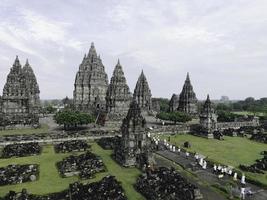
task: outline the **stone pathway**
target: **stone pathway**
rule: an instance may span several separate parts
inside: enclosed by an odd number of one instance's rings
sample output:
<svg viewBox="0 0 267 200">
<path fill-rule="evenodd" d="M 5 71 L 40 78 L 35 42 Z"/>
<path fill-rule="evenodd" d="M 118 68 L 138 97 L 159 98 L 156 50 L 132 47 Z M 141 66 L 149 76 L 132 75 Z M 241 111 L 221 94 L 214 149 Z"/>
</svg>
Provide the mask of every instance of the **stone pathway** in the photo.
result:
<svg viewBox="0 0 267 200">
<path fill-rule="evenodd" d="M 221 194 L 218 193 L 213 190 L 208 186 L 206 185 L 197 178 L 195 178 L 188 176 L 181 172 L 179 173 L 191 183 L 195 185 L 200 189 L 201 193 L 203 196 L 203 200 L 226 200 L 227 198 Z M 162 156 L 159 154 L 155 156 L 155 161 L 156 159 L 157 166 L 174 167 L 175 167 L 174 163 L 169 160 L 165 159 L 164 156 Z M 158 156 L 159 155 L 161 156 Z"/>
<path fill-rule="evenodd" d="M 180 154 L 172 152 L 168 150 L 162 150 L 157 152 L 157 154 L 165 158 L 174 162 L 179 165 L 185 169 L 189 169 L 190 168 L 195 164 L 195 160 L 194 157 L 190 156 L 186 159 L 185 153 L 181 152 Z M 225 176 L 224 178 L 220 179 L 212 172 L 213 170 L 212 168 L 208 168 L 204 171 L 201 167 L 199 169 L 193 172 L 193 173 L 197 175 L 197 177 L 211 185 L 218 184 L 222 186 L 223 187 L 233 178 L 231 177 Z M 246 199 L 261 200 L 266 200 L 267 198 L 267 190 L 265 190 L 255 185 L 247 183 L 246 187 L 252 189 L 250 190 L 254 193 L 251 197 L 247 196 Z M 240 193 L 238 189 L 236 189 L 232 190 L 236 193 Z"/>
</svg>

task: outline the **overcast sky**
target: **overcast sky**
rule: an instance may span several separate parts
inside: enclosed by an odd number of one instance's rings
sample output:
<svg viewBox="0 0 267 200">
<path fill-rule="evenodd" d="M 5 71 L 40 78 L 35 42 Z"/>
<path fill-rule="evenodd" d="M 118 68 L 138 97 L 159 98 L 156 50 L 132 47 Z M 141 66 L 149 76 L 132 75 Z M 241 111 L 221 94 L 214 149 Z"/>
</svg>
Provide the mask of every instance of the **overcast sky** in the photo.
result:
<svg viewBox="0 0 267 200">
<path fill-rule="evenodd" d="M 32 0 L 0 0 L 0 90 L 2 90 L 8 73 L 17 54 L 23 65 L 27 57 L 38 79 L 42 99 L 61 98 L 67 96 L 72 97 L 75 75 L 84 55 L 89 50 L 91 41 L 95 43 L 96 51 L 100 54 L 109 79 L 119 57 L 131 90 L 133 92 L 138 76 L 143 68 L 154 97 L 169 97 L 174 93 L 180 93 L 188 71 L 198 99 L 204 99 L 208 92 L 213 100 L 225 95 L 233 99 L 242 99 L 249 96 L 257 98 L 267 96 L 267 0 L 155 0 L 151 1 L 139 0 Z"/>
</svg>

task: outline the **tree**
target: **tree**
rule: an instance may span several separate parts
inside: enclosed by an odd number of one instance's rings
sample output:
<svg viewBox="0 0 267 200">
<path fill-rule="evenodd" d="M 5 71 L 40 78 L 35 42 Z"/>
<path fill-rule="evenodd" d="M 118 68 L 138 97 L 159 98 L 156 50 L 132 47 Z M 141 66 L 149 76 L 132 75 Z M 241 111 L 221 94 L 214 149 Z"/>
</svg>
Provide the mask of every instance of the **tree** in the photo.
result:
<svg viewBox="0 0 267 200">
<path fill-rule="evenodd" d="M 177 112 L 177 111 L 175 112 L 164 112 L 158 113 L 156 117 L 162 120 L 165 120 L 172 121 L 176 124 L 177 122 L 181 122 L 184 123 L 192 120 L 192 117 L 191 116 L 187 114 L 182 112 Z"/>
<path fill-rule="evenodd" d="M 222 111 L 218 111 L 218 119 L 216 119 L 220 122 L 234 122 L 236 118 L 238 118 L 242 116 L 228 111 L 224 111 L 220 110 Z"/>
<path fill-rule="evenodd" d="M 65 130 L 71 128 L 83 125 L 84 125 L 95 122 L 94 121 L 94 117 L 86 113 L 76 112 L 78 111 L 66 110 L 62 110 L 64 111 L 57 112 L 54 117 L 54 121 L 55 120 L 57 124 L 62 125 L 63 125 Z"/>
<path fill-rule="evenodd" d="M 216 107 L 216 110 L 231 111 L 232 109 L 232 104 L 226 103 L 218 103 Z"/>
<path fill-rule="evenodd" d="M 176 124 L 177 122 L 181 122 L 184 123 L 192 120 L 192 117 L 189 115 L 185 113 L 181 112 L 171 112 L 170 115 L 170 120 L 174 122 Z"/>
<path fill-rule="evenodd" d="M 48 106 L 44 108 L 46 113 L 51 114 L 53 114 L 58 110 L 51 105 L 48 105 Z"/>
</svg>

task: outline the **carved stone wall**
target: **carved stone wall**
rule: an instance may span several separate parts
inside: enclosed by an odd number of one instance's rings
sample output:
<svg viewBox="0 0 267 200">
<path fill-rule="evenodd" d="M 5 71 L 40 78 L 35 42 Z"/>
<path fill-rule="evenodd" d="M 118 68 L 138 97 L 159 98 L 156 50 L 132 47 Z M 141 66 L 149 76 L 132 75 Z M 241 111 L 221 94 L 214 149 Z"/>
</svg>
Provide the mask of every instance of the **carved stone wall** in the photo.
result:
<svg viewBox="0 0 267 200">
<path fill-rule="evenodd" d="M 73 96 L 74 106 L 77 110 L 89 112 L 93 112 L 98 109 L 102 110 L 106 110 L 106 96 L 108 85 L 108 78 L 103 64 L 101 58 L 97 55 L 93 42 L 87 56 L 85 55 L 83 60 L 79 67 L 75 80 Z"/>
<path fill-rule="evenodd" d="M 196 95 L 193 90 L 193 87 L 190 80 L 189 74 L 188 73 L 182 90 L 182 91 L 179 96 L 179 101 L 178 110 L 182 112 L 184 112 L 192 115 L 196 115 L 197 113 L 197 100 Z"/>
<path fill-rule="evenodd" d="M 145 128 L 146 128 L 146 122 L 145 118 L 141 115 L 141 110 L 137 102 L 134 100 L 131 104 L 128 112 L 126 118 L 124 118 L 121 128 L 122 137 L 120 145 L 115 148 L 115 158 L 121 165 L 126 166 L 137 166 L 141 167 L 145 164 L 151 163 L 153 159 L 152 160 L 152 155 L 150 147 L 150 140 L 147 135 Z"/>
<path fill-rule="evenodd" d="M 123 119 L 126 115 L 128 111 L 131 99 L 132 99 L 131 93 L 126 81 L 122 67 L 119 61 L 115 67 L 107 92 L 106 100 L 107 106 L 107 111 L 110 118 L 118 120 L 119 119 Z"/>
<path fill-rule="evenodd" d="M 2 100 L 2 108 L 3 118 L 2 125 L 6 126 L 10 125 L 21 124 L 38 124 L 39 119 L 38 115 L 40 110 L 40 99 L 39 95 L 40 93 L 38 84 L 36 78 L 32 69 L 27 59 L 25 66 L 22 68 L 18 57 L 16 57 L 15 61 L 7 77 L 7 80 L 4 86 Z"/>
<path fill-rule="evenodd" d="M 152 108 L 152 102 L 151 97 L 152 97 L 150 88 L 149 87 L 146 77 L 142 71 L 140 76 L 139 77 L 134 91 L 133 98 L 138 104 L 142 111 L 150 111 Z"/>
</svg>

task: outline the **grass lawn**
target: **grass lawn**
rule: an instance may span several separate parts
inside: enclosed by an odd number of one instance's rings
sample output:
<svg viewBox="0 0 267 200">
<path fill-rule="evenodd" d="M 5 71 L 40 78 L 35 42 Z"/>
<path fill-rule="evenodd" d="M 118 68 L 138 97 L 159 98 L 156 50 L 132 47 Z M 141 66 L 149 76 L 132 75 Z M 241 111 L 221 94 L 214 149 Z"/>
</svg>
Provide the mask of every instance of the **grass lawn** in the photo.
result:
<svg viewBox="0 0 267 200">
<path fill-rule="evenodd" d="M 209 160 L 223 164 L 232 166 L 237 167 L 241 164 L 249 165 L 255 163 L 255 160 L 263 157 L 260 154 L 261 151 L 267 150 L 267 144 L 255 142 L 245 138 L 235 137 L 229 137 L 225 136 L 223 141 L 212 139 L 207 139 L 187 134 L 182 135 L 178 135 L 170 136 L 171 143 L 175 144 L 179 146 L 183 146 L 184 141 L 189 141 L 191 144 L 191 148 L 188 150 L 192 152 L 197 152 L 207 156 Z M 248 177 L 261 182 L 262 183 L 267 186 L 267 173 L 264 174 L 246 173 Z M 162 136 L 167 139 L 169 136 Z"/>
<path fill-rule="evenodd" d="M 0 196 L 4 196 L 9 190 L 20 191 L 25 187 L 30 193 L 37 194 L 46 194 L 50 193 L 59 192 L 67 188 L 68 188 L 69 184 L 79 180 L 77 176 L 65 178 L 61 178 L 59 174 L 55 164 L 59 161 L 68 156 L 72 154 L 76 155 L 79 153 L 56 154 L 52 145 L 48 145 L 43 147 L 43 151 L 41 155 L 20 158 L 0 159 L 0 167 L 6 166 L 10 164 L 40 164 L 40 176 L 37 181 L 20 184 L 4 186 L 0 186 Z M 100 156 L 103 160 L 107 168 L 107 172 L 102 173 L 98 173 L 94 179 L 84 180 L 81 182 L 90 182 L 97 181 L 101 179 L 105 176 L 109 174 L 116 176 L 117 179 L 122 182 L 122 185 L 129 199 L 135 200 L 144 199 L 141 195 L 135 191 L 133 187 L 133 183 L 135 183 L 137 177 L 141 172 L 135 168 L 122 168 L 116 163 L 112 160 L 110 156 L 112 151 L 103 150 L 102 148 L 95 143 L 92 143 L 92 151 L 96 154 Z"/>
<path fill-rule="evenodd" d="M 104 163 L 106 166 L 109 173 L 110 174 L 116 176 L 117 180 L 121 182 L 127 196 L 129 200 L 143 200 L 144 198 L 143 196 L 134 189 L 133 185 L 136 181 L 136 178 L 142 173 L 136 168 L 126 168 L 122 167 L 114 161 L 111 157 L 112 151 L 110 150 L 103 150 L 100 146 L 95 143 L 92 146 L 92 151 L 98 155 L 103 159 Z"/>
<path fill-rule="evenodd" d="M 39 128 L 29 128 L 31 127 L 17 129 L 5 130 L 0 130 L 0 136 L 8 135 L 25 134 L 33 134 L 44 133 L 48 132 L 49 126 L 46 124 L 41 124 L 41 127 Z"/>
</svg>

